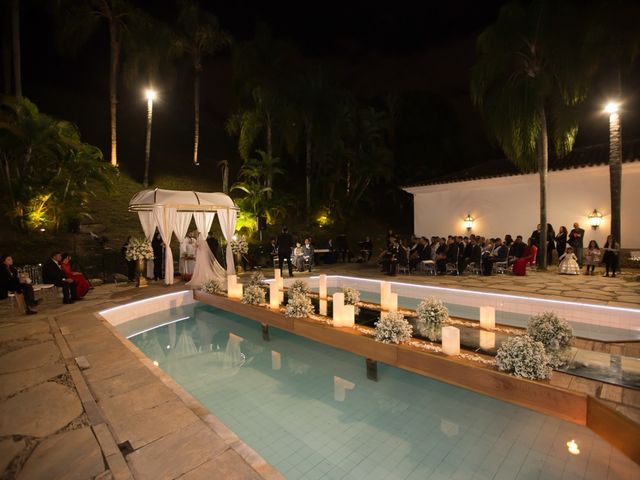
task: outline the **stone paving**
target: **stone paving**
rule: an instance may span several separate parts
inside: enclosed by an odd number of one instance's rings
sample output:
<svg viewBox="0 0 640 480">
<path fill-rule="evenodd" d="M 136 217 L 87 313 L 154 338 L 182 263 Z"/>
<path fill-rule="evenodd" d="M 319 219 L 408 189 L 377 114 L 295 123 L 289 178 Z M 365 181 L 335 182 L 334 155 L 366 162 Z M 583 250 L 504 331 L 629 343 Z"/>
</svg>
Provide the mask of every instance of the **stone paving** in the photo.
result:
<svg viewBox="0 0 640 480">
<path fill-rule="evenodd" d="M 119 304 L 184 288 L 180 283 L 171 289 L 155 283 L 146 289 L 109 285 L 98 287 L 89 294 L 87 299 L 72 305 L 62 305 L 59 300 L 48 299 L 38 309 L 40 313 L 32 316 L 16 315 L 6 303 L 0 304 L 0 479 L 105 479 L 209 478 L 240 479 L 283 478 L 276 471 L 171 379 L 165 375 L 109 325 L 94 316 L 93 312 Z M 570 277 L 535 272 L 529 276 L 455 277 L 400 276 L 401 281 L 443 285 L 490 291 L 506 291 L 640 308 L 640 284 L 628 278 Z M 640 423 L 640 392 L 555 372 L 551 384 L 594 395 Z M 316 270 L 328 273 L 382 277 L 374 265 L 338 264 Z M 580 347 L 640 356 L 640 345 L 585 343 Z"/>
</svg>

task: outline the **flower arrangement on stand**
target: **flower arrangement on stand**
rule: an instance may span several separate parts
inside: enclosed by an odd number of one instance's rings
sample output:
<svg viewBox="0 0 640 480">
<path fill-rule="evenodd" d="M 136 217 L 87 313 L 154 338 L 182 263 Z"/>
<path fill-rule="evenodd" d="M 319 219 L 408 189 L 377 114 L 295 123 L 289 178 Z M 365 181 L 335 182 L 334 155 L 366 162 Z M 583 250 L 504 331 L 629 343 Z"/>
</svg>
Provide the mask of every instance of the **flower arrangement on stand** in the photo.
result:
<svg viewBox="0 0 640 480">
<path fill-rule="evenodd" d="M 234 254 L 237 274 L 244 271 L 242 264 L 243 255 L 246 255 L 248 252 L 248 243 L 245 236 L 241 235 L 240 237 L 235 237 L 230 242 L 231 249 L 233 254 Z"/>
<path fill-rule="evenodd" d="M 571 327 L 565 320 L 561 319 L 553 312 L 545 312 L 530 318 L 527 327 L 527 334 L 533 339 L 542 343 L 549 357 L 550 365 L 555 368 L 559 367 L 567 363 L 570 357 L 570 343 L 573 336 Z"/>
<path fill-rule="evenodd" d="M 505 341 L 497 351 L 496 362 L 499 370 L 507 372 L 516 376 L 535 380 L 540 379 L 547 379 L 551 377 L 552 370 L 549 364 L 549 357 L 546 352 L 543 343 L 535 340 L 528 335 L 522 335 L 520 336 L 512 337 Z"/>
<path fill-rule="evenodd" d="M 449 311 L 443 302 L 434 298 L 427 298 L 420 303 L 416 310 L 417 317 L 416 320 L 416 328 L 421 335 L 432 341 L 440 341 L 442 336 L 442 327 L 449 317 Z"/>
<path fill-rule="evenodd" d="M 307 295 L 312 291 L 306 282 L 302 280 L 296 280 L 291 285 L 288 290 L 288 296 L 303 295 Z"/>
<path fill-rule="evenodd" d="M 266 301 L 266 295 L 265 291 L 261 286 L 257 285 L 248 285 L 244 290 L 242 299 L 242 303 L 247 304 L 254 304 L 252 305 L 260 304 L 264 304 Z"/>
<path fill-rule="evenodd" d="M 359 307 L 357 305 L 360 301 L 360 292 L 356 289 L 348 286 L 344 286 L 340 289 L 344 296 L 344 305 L 355 305 L 355 315 L 358 315 L 360 311 Z"/>
<path fill-rule="evenodd" d="M 129 261 L 136 261 L 136 269 L 137 273 L 136 280 L 136 287 L 142 288 L 147 286 L 147 283 L 145 275 L 145 261 L 154 259 L 153 249 L 149 240 L 133 237 L 129 239 L 125 253 L 125 258 Z"/>
<path fill-rule="evenodd" d="M 214 279 L 208 279 L 201 285 L 200 290 L 206 293 L 211 294 L 220 294 L 224 292 L 223 284 L 219 281 Z"/>
<path fill-rule="evenodd" d="M 388 312 L 390 313 L 382 314 L 380 320 L 375 323 L 375 340 L 384 343 L 392 343 L 399 344 L 407 341 L 411 338 L 413 329 L 409 322 L 404 317 L 404 315 L 398 312 Z"/>
<path fill-rule="evenodd" d="M 312 304 L 311 299 L 305 294 L 296 293 L 298 294 L 289 295 L 287 304 L 285 308 L 285 316 L 290 317 L 298 318 L 302 318 L 307 317 L 313 313 L 314 313 L 314 308 Z"/>
</svg>

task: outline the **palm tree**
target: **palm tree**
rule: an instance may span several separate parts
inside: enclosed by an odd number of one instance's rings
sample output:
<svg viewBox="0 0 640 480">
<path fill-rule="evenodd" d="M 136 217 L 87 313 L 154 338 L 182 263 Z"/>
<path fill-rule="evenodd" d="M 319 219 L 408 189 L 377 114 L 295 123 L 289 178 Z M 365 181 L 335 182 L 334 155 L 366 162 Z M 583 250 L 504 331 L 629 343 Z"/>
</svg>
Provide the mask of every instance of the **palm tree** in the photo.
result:
<svg viewBox="0 0 640 480">
<path fill-rule="evenodd" d="M 201 9 L 197 3 L 191 0 L 181 0 L 180 4 L 181 8 L 177 21 L 178 31 L 174 44 L 179 53 L 189 55 L 194 71 L 194 152 L 193 161 L 195 165 L 199 165 L 198 156 L 200 133 L 200 76 L 203 69 L 203 56 L 212 54 L 231 43 L 231 36 L 221 28 L 217 18 L 213 15 Z"/>
<path fill-rule="evenodd" d="M 59 8 L 62 19 L 62 31 L 61 39 L 64 43 L 65 50 L 71 50 L 85 43 L 88 39 L 98 28 L 102 21 L 106 22 L 109 30 L 110 50 L 110 57 L 109 80 L 110 96 L 111 165 L 118 166 L 117 147 L 117 127 L 118 79 L 123 48 L 128 48 L 131 39 L 143 26 L 147 26 L 150 22 L 150 18 L 143 12 L 127 0 L 60 0 Z"/>
<path fill-rule="evenodd" d="M 229 160 L 223 160 L 217 163 L 221 169 L 222 183 L 222 189 L 225 194 L 229 193 Z"/>
<path fill-rule="evenodd" d="M 640 34 L 637 27 L 637 20 L 640 16 L 640 3 L 617 0 L 616 1 L 595 4 L 592 11 L 590 32 L 598 53 L 599 69 L 608 77 L 614 76 L 611 82 L 611 95 L 616 96 L 619 102 L 624 100 L 623 83 L 626 76 L 631 72 L 640 52 Z M 609 165 L 610 173 L 611 219 L 611 234 L 621 243 L 621 198 L 622 176 L 622 144 L 620 132 L 620 125 L 618 125 L 617 140 L 610 147 Z M 617 114 L 615 121 L 620 122 Z"/>
<path fill-rule="evenodd" d="M 534 0 L 529 2 L 513 2 L 502 7 L 496 22 L 482 32 L 477 41 L 478 58 L 473 70 L 471 85 L 472 99 L 482 113 L 488 128 L 510 160 L 524 171 L 538 171 L 540 184 L 541 266 L 544 270 L 547 263 L 546 244 L 547 232 L 547 181 L 550 138 L 557 155 L 564 155 L 572 149 L 578 128 L 576 106 L 585 99 L 593 67 L 586 59 L 581 22 L 576 17 L 581 10 L 578 6 L 567 2 L 554 2 L 546 0 Z"/>
<path fill-rule="evenodd" d="M 20 29 L 20 0 L 12 0 L 11 5 L 11 15 L 12 37 L 13 70 L 14 76 L 14 92 L 16 97 L 21 98 L 22 96 L 21 67 Z"/>
</svg>

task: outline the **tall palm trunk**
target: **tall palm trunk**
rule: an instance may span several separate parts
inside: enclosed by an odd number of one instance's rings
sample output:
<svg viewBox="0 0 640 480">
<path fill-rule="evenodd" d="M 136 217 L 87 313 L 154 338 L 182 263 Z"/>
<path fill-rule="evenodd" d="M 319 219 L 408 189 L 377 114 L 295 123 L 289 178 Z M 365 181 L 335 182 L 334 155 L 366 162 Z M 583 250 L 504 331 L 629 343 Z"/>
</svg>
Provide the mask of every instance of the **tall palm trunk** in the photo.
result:
<svg viewBox="0 0 640 480">
<path fill-rule="evenodd" d="M 195 124 L 194 133 L 194 155 L 193 160 L 195 166 L 199 165 L 198 154 L 199 148 L 200 126 L 200 74 L 202 67 L 200 60 L 196 59 L 194 76 L 194 126 Z"/>
<path fill-rule="evenodd" d="M 147 188 L 149 185 L 149 177 L 150 155 L 151 140 L 152 122 L 152 112 L 153 104 L 152 100 L 148 100 L 148 105 L 147 128 L 146 140 L 145 151 L 145 164 L 143 184 L 144 188 Z"/>
<path fill-rule="evenodd" d="M 610 191 L 611 201 L 611 234 L 621 244 L 621 191 L 622 161 L 622 149 L 619 113 L 611 113 L 609 119 L 610 138 L 609 151 Z"/>
<path fill-rule="evenodd" d="M 272 125 L 271 114 L 267 113 L 266 131 L 267 135 L 267 153 L 270 162 L 273 158 L 272 129 Z M 271 188 L 272 184 L 273 175 L 269 172 L 266 176 L 266 187 Z M 268 199 L 271 200 L 272 196 L 272 191 L 268 190 L 266 193 Z"/>
<path fill-rule="evenodd" d="M 547 209 L 546 205 L 547 201 L 548 154 L 548 134 L 545 107 L 540 108 L 540 118 L 541 126 L 537 144 L 537 150 L 540 192 L 540 221 L 541 229 L 540 248 L 539 252 L 540 258 L 540 266 L 541 270 L 546 270 L 547 266 Z"/>
<path fill-rule="evenodd" d="M 2 31 L 2 36 L 3 50 L 2 54 L 3 60 L 3 82 L 4 92 L 7 96 L 12 94 L 12 42 L 11 31 L 8 10 L 3 4 L 2 9 L 3 18 L 0 24 Z"/>
<path fill-rule="evenodd" d="M 22 98 L 21 70 L 21 60 L 20 37 L 20 17 L 19 0 L 13 0 L 11 6 L 12 39 L 13 55 L 14 92 L 17 98 Z"/>
<path fill-rule="evenodd" d="M 111 163 L 115 168 L 118 164 L 117 155 L 117 79 L 120 51 L 120 42 L 118 36 L 118 27 L 112 18 L 110 25 L 110 76 L 109 80 L 110 84 L 110 115 L 111 137 Z"/>
<path fill-rule="evenodd" d="M 311 120 L 307 119 L 305 123 L 306 131 L 306 163 L 305 167 L 306 175 L 306 211 L 307 215 L 311 215 L 311 181 L 312 151 L 312 124 Z"/>
</svg>

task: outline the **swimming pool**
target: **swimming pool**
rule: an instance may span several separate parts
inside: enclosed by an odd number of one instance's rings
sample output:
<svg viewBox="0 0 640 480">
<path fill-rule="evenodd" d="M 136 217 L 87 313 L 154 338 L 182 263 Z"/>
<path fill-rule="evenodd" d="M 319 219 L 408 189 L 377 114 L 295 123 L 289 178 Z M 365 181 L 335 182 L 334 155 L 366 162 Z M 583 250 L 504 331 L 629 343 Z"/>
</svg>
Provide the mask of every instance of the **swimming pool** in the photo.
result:
<svg viewBox="0 0 640 480">
<path fill-rule="evenodd" d="M 586 428 L 381 364 L 378 382 L 366 380 L 363 358 L 272 328 L 270 341 L 263 340 L 259 324 L 230 313 L 196 303 L 180 306 L 118 325 L 121 332 L 269 462 L 291 479 L 343 478 L 350 479 L 400 478 L 404 479 L 539 478 L 638 478 L 638 466 Z M 567 451 L 566 442 L 572 439 L 579 445 L 580 454 L 574 456 Z"/>
</svg>

